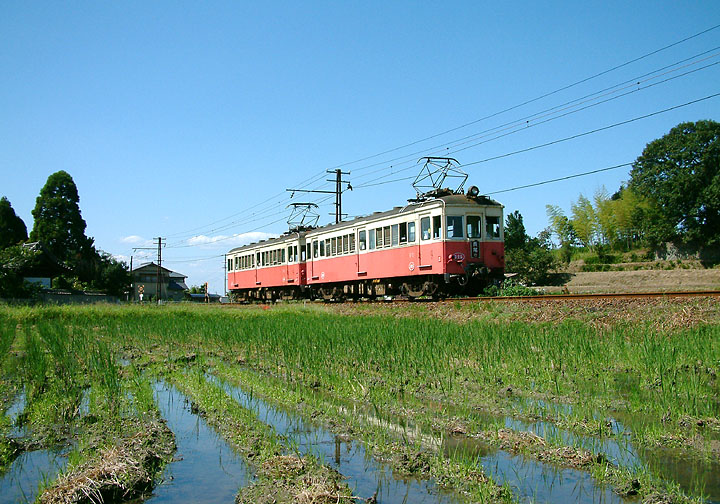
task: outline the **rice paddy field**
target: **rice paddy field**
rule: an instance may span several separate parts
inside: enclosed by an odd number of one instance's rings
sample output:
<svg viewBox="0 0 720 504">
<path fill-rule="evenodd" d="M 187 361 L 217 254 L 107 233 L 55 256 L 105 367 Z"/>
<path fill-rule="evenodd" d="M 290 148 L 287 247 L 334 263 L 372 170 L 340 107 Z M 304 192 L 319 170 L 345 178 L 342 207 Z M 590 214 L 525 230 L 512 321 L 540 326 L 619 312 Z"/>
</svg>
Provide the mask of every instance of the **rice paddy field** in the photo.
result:
<svg viewBox="0 0 720 504">
<path fill-rule="evenodd" d="M 166 306 L 0 307 L 0 503 L 148 502 L 273 503 L 508 503 L 512 502 L 651 503 L 720 502 L 720 308 L 714 299 L 536 304 L 496 303 L 380 305 Z"/>
</svg>

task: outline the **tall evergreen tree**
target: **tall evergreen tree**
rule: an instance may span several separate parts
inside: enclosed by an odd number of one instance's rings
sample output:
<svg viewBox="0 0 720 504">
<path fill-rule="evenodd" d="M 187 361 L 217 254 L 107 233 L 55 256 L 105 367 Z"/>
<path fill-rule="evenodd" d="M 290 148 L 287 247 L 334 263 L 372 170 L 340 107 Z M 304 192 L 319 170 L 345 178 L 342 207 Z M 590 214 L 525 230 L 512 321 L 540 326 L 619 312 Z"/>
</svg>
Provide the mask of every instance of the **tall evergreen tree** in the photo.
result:
<svg viewBox="0 0 720 504">
<path fill-rule="evenodd" d="M 49 176 L 36 201 L 36 205 L 32 213 L 34 220 L 34 225 L 29 238 L 34 241 L 42 241 L 54 255 L 62 261 L 74 262 L 94 256 L 93 240 L 85 236 L 86 223 L 81 215 L 77 188 L 71 176 L 66 171 L 59 171 Z"/>
<path fill-rule="evenodd" d="M 28 237 L 26 225 L 21 218 L 17 216 L 8 199 L 3 196 L 0 200 L 0 250 L 7 248 L 27 240 Z"/>
</svg>

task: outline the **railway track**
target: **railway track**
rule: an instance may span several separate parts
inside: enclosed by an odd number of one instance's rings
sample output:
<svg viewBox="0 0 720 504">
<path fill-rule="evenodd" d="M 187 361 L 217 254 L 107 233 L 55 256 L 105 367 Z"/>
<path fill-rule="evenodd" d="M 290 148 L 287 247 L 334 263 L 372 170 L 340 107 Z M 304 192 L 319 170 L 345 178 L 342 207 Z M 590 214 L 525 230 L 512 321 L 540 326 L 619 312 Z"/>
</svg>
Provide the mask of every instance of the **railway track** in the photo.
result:
<svg viewBox="0 0 720 504">
<path fill-rule="evenodd" d="M 714 290 L 712 291 L 676 291 L 654 292 L 620 293 L 567 294 L 559 294 L 524 296 L 473 297 L 463 298 L 449 298 L 442 301 L 459 301 L 463 302 L 484 301 L 546 301 L 577 300 L 629 299 L 673 298 L 704 297 L 720 297 L 720 290 Z"/>
<path fill-rule="evenodd" d="M 694 297 L 720 297 L 720 290 L 713 290 L 709 291 L 668 291 L 624 293 L 597 293 L 575 294 L 558 294 L 523 296 L 502 296 L 492 297 L 488 296 L 470 297 L 426 298 L 418 298 L 410 299 L 402 297 L 387 298 L 371 300 L 364 300 L 359 302 L 389 303 L 416 303 L 437 302 L 441 303 L 454 302 L 492 302 L 497 301 L 501 302 L 520 301 L 534 302 L 543 301 L 557 301 L 627 299 L 689 298 Z M 224 306 L 239 306 L 246 303 L 228 303 Z M 337 299 L 333 302 L 358 302 L 350 300 L 341 301 Z M 301 301 L 283 301 L 293 303 Z M 322 300 L 315 300 L 311 302 L 322 302 Z"/>
</svg>

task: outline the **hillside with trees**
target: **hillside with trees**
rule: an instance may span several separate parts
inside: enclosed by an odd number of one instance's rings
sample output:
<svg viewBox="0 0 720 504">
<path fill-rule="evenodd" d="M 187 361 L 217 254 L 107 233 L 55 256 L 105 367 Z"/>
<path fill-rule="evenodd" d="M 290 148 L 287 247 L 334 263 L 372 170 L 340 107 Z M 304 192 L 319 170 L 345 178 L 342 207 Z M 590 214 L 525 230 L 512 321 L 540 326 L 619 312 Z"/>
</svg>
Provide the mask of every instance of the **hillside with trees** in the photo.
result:
<svg viewBox="0 0 720 504">
<path fill-rule="evenodd" d="M 628 182 L 611 195 L 603 186 L 590 198 L 582 194 L 571 205 L 569 215 L 557 205 L 547 205 L 548 227 L 535 238 L 526 237 L 521 215 L 516 211 L 507 215 L 506 224 L 506 254 L 507 270 L 516 273 L 526 284 L 540 284 L 548 280 L 548 274 L 560 264 L 566 264 L 579 255 L 596 265 L 621 261 L 623 252 L 638 261 L 640 255 L 649 260 L 669 242 L 699 256 L 715 257 L 709 263 L 716 263 L 720 246 L 720 123 L 708 120 L 678 124 L 662 137 L 649 143 L 633 164 Z M 546 260 L 544 250 L 551 250 L 557 262 Z M 599 268 L 588 265 L 588 270 L 593 271 Z"/>
</svg>

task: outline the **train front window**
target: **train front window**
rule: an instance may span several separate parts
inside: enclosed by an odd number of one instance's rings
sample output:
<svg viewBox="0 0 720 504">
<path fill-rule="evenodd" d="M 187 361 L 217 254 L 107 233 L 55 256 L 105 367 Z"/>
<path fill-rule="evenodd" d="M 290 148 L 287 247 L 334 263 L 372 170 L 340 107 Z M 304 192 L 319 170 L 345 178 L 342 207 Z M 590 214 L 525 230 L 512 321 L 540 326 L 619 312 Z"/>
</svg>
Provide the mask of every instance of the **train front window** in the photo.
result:
<svg viewBox="0 0 720 504">
<path fill-rule="evenodd" d="M 430 238 L 430 218 L 428 217 L 423 217 L 421 220 L 421 239 L 424 240 L 429 240 Z"/>
<path fill-rule="evenodd" d="M 486 216 L 486 238 L 491 239 L 500 239 L 500 217 L 496 216 Z"/>
<path fill-rule="evenodd" d="M 319 245 L 320 253 L 320 257 L 325 257 L 325 240 L 320 240 Z"/>
<path fill-rule="evenodd" d="M 313 258 L 318 258 L 319 249 L 318 245 L 318 241 L 314 241 L 313 244 Z"/>
<path fill-rule="evenodd" d="M 479 216 L 467 215 L 467 237 L 472 239 L 473 238 L 481 238 L 481 217 Z"/>
<path fill-rule="evenodd" d="M 228 269 L 229 271 L 233 269 L 232 266 L 232 259 L 228 259 Z"/>
<path fill-rule="evenodd" d="M 407 223 L 408 240 L 409 243 L 414 243 L 416 239 L 416 223 L 413 221 L 411 221 Z"/>
<path fill-rule="evenodd" d="M 446 218 L 447 238 L 463 238 L 463 216 L 452 216 L 448 215 Z"/>
<path fill-rule="evenodd" d="M 435 240 L 435 238 L 440 238 L 442 233 L 441 226 L 441 216 L 437 215 L 432 217 L 433 222 L 432 231 L 432 236 Z"/>
<path fill-rule="evenodd" d="M 366 230 L 361 230 L 363 231 L 359 231 L 358 235 L 359 249 L 361 251 L 366 249 Z"/>
</svg>

